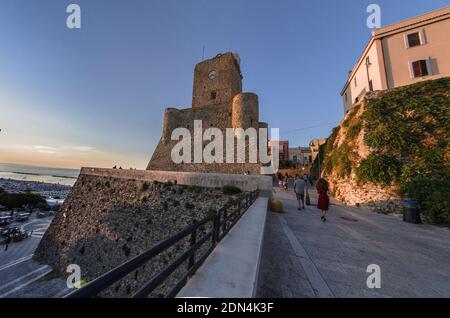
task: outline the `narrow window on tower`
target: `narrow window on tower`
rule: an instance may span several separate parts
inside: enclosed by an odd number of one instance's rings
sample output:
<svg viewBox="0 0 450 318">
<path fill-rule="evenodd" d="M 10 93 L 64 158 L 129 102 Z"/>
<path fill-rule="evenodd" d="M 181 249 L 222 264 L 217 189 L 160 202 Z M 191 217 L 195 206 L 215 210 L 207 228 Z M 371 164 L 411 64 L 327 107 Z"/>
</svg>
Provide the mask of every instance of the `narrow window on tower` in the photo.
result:
<svg viewBox="0 0 450 318">
<path fill-rule="evenodd" d="M 211 100 L 215 100 L 217 96 L 217 94 L 214 90 L 212 93 L 211 91 Z"/>
</svg>

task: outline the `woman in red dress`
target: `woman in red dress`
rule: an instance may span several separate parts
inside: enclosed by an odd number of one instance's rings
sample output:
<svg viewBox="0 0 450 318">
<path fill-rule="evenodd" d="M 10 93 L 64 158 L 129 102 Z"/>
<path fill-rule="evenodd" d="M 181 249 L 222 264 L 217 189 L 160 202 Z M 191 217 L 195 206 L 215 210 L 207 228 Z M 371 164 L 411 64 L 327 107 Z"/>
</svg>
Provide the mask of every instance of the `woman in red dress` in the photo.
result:
<svg viewBox="0 0 450 318">
<path fill-rule="evenodd" d="M 321 210 L 322 214 L 321 218 L 323 222 L 326 222 L 327 212 L 329 208 L 329 197 L 327 193 L 328 191 L 328 183 L 325 179 L 321 178 L 320 178 L 317 183 L 316 188 L 318 192 L 318 201 L 317 208 Z"/>
</svg>

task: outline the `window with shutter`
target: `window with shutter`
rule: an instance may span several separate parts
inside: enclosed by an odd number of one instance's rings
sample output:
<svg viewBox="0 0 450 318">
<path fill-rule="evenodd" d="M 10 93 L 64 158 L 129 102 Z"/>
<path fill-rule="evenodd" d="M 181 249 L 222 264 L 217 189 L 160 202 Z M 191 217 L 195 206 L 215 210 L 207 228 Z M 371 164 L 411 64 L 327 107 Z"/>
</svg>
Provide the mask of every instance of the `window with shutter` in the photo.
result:
<svg viewBox="0 0 450 318">
<path fill-rule="evenodd" d="M 427 76 L 429 75 L 429 71 L 427 65 L 427 61 L 425 60 L 419 60 L 412 63 L 412 67 L 414 78 Z"/>
<path fill-rule="evenodd" d="M 411 47 L 420 46 L 421 44 L 421 40 L 419 32 L 415 32 L 417 33 L 412 33 L 407 35 L 408 42 L 408 46 Z"/>
</svg>

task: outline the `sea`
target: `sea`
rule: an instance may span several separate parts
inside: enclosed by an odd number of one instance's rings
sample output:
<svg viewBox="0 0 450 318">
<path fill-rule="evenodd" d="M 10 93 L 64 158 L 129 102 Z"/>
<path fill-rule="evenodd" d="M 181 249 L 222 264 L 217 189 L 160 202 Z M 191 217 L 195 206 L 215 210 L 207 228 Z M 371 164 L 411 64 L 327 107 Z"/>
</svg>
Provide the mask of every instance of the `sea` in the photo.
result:
<svg viewBox="0 0 450 318">
<path fill-rule="evenodd" d="M 28 181 L 35 181 L 56 184 L 66 185 L 73 186 L 80 172 L 80 169 L 68 169 L 54 168 L 33 166 L 13 164 L 0 164 L 0 178 Z"/>
</svg>

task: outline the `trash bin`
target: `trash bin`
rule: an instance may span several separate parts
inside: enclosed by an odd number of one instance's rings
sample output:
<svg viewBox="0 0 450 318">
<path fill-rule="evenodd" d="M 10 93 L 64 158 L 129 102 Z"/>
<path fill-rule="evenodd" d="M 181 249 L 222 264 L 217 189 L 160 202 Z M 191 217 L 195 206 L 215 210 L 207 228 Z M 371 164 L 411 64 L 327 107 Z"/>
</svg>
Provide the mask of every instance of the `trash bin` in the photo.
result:
<svg viewBox="0 0 450 318">
<path fill-rule="evenodd" d="M 403 221 L 407 222 L 409 223 L 418 224 L 422 223 L 420 215 L 420 212 L 415 201 L 411 200 L 405 200 L 402 202 L 406 205 L 405 206 L 403 210 Z"/>
</svg>

